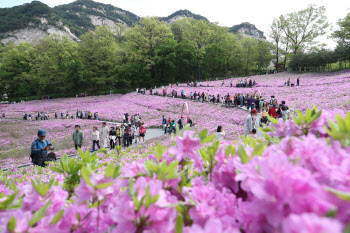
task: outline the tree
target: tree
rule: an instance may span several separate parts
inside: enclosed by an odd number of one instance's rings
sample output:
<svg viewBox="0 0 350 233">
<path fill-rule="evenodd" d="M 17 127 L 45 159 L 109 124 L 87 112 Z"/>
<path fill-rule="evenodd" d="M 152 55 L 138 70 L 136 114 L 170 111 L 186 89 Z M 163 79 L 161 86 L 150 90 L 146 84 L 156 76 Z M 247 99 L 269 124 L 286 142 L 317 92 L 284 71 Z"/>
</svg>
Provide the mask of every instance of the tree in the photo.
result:
<svg viewBox="0 0 350 233">
<path fill-rule="evenodd" d="M 161 22 L 156 18 L 143 18 L 140 24 L 126 31 L 125 36 L 127 40 L 131 50 L 134 51 L 133 57 L 132 59 L 140 61 L 146 63 L 146 69 L 150 71 L 151 75 L 151 79 L 149 83 L 155 83 L 156 76 L 155 63 L 156 53 L 156 49 L 165 39 L 172 38 L 173 36 L 169 27 L 166 22 Z"/>
<path fill-rule="evenodd" d="M 242 58 L 245 75 L 248 75 L 251 68 L 253 66 L 257 56 L 256 44 L 256 40 L 252 38 L 248 37 L 246 37 L 241 41 L 242 43 Z"/>
<path fill-rule="evenodd" d="M 340 28 L 332 33 L 332 36 L 333 38 L 343 42 L 348 41 L 346 42 L 350 42 L 350 13 L 348 13 L 344 18 L 339 20 L 337 23 L 337 24 Z"/>
<path fill-rule="evenodd" d="M 211 44 L 205 48 L 205 53 L 203 59 L 203 69 L 204 73 L 208 75 L 211 79 L 212 78 L 223 75 L 224 73 L 227 56 L 224 49 L 221 47 L 215 44 Z"/>
<path fill-rule="evenodd" d="M 176 59 L 175 63 L 176 65 L 176 79 L 180 81 L 194 80 L 195 78 L 195 73 L 197 62 L 196 50 L 194 46 L 191 44 L 185 41 L 182 42 L 177 44 L 176 49 L 175 47 Z"/>
<path fill-rule="evenodd" d="M 283 32 L 282 27 L 281 21 L 280 20 L 275 18 L 270 26 L 271 32 L 270 30 L 269 36 L 272 40 L 273 45 L 273 53 L 275 56 L 276 60 L 275 69 L 278 70 L 278 66 L 280 53 L 279 52 L 280 48 L 280 44 L 282 37 Z"/>
<path fill-rule="evenodd" d="M 3 92 L 7 92 L 9 97 L 26 97 L 24 96 L 19 96 L 19 94 L 23 94 L 28 92 L 22 91 L 19 93 L 18 92 L 21 83 L 26 81 L 27 85 L 23 84 L 22 87 L 27 86 L 30 88 L 35 86 L 35 80 L 32 74 L 33 68 L 35 64 L 37 53 L 32 44 L 28 43 L 20 43 L 18 46 L 14 45 L 10 45 L 10 49 L 5 49 L 5 51 L 2 55 L 2 60 L 0 76 L 0 80 L 3 86 Z M 31 90 L 29 90 L 29 95 L 31 94 Z"/>
<path fill-rule="evenodd" d="M 260 40 L 257 40 L 256 48 L 257 52 L 256 61 L 258 68 L 259 69 L 266 69 L 269 65 L 272 57 L 271 53 L 272 47 L 270 43 L 264 40 L 258 39 Z"/>
<path fill-rule="evenodd" d="M 317 8 L 316 5 L 310 4 L 308 8 L 297 12 L 293 12 L 286 15 L 282 15 L 280 18 L 282 29 L 285 34 L 290 40 L 292 44 L 293 54 L 295 55 L 300 48 L 308 45 L 313 43 L 316 38 L 320 36 L 325 34 L 325 30 L 329 25 L 324 14 L 326 9 L 322 6 Z"/>
<path fill-rule="evenodd" d="M 82 65 L 84 72 L 84 76 L 86 80 L 86 87 L 89 88 L 95 95 L 100 90 L 105 90 L 109 87 L 113 87 L 117 83 L 115 77 L 116 55 L 117 45 L 115 41 L 113 33 L 108 26 L 101 26 L 103 27 L 98 27 L 95 31 L 91 31 L 83 35 L 79 50 L 81 57 Z"/>
<path fill-rule="evenodd" d="M 162 84 L 175 83 L 174 76 L 175 78 L 176 72 L 176 52 L 175 52 L 177 44 L 176 40 L 172 38 L 168 38 L 163 41 L 156 49 L 156 59 L 155 57 L 156 63 L 157 83 Z"/>
<path fill-rule="evenodd" d="M 37 62 L 35 68 L 36 75 L 38 78 L 39 83 L 41 87 L 41 93 L 46 94 L 61 93 L 65 96 L 73 91 L 76 93 L 82 88 L 82 65 L 79 58 L 79 45 L 71 40 L 67 37 L 54 34 L 49 36 L 48 36 L 37 45 L 36 48 L 38 52 Z"/>
</svg>

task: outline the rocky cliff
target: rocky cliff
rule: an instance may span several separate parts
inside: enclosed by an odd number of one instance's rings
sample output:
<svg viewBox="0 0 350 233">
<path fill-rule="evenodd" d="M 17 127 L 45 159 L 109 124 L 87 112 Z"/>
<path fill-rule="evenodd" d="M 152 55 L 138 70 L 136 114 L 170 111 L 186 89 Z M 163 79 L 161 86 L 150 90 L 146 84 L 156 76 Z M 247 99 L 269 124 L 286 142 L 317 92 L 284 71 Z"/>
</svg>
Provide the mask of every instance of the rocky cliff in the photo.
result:
<svg viewBox="0 0 350 233">
<path fill-rule="evenodd" d="M 131 26 L 140 22 L 140 17 L 130 12 L 111 5 L 99 3 L 89 0 L 78 0 L 69 4 L 62 5 L 52 8 L 38 1 L 34 1 L 30 3 L 10 8 L 0 8 L 0 41 L 3 45 L 12 41 L 16 44 L 23 42 L 29 42 L 34 43 L 40 39 L 54 33 L 65 36 L 75 41 L 80 41 L 79 37 L 88 31 L 93 30 L 98 26 L 107 25 L 113 30 L 118 22 L 126 26 Z M 259 31 L 254 25 L 247 23 L 243 23 L 229 28 L 229 31 L 233 33 L 240 33 L 252 36 L 256 38 L 265 38 L 263 32 Z M 197 20 L 204 20 L 209 22 L 209 20 L 201 15 L 195 14 L 188 10 L 179 10 L 168 16 L 159 18 L 159 19 L 167 22 L 170 24 L 182 18 L 187 17 Z"/>
</svg>

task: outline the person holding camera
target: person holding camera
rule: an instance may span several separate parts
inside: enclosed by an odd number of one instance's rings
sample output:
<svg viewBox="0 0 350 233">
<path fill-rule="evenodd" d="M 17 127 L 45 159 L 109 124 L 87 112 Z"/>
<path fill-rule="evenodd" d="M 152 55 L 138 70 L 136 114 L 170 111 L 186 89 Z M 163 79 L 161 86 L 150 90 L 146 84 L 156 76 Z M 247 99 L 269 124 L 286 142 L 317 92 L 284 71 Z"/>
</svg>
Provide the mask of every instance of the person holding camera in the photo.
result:
<svg viewBox="0 0 350 233">
<path fill-rule="evenodd" d="M 48 150 L 49 151 L 55 150 L 53 146 L 49 141 L 45 139 L 46 137 L 46 131 L 42 129 L 41 128 L 38 132 L 37 139 L 32 143 L 31 148 L 31 154 L 30 156 L 34 165 L 36 165 L 44 167 L 46 161 L 51 161 L 56 160 L 56 158 L 55 153 L 52 152 L 48 154 Z"/>
</svg>

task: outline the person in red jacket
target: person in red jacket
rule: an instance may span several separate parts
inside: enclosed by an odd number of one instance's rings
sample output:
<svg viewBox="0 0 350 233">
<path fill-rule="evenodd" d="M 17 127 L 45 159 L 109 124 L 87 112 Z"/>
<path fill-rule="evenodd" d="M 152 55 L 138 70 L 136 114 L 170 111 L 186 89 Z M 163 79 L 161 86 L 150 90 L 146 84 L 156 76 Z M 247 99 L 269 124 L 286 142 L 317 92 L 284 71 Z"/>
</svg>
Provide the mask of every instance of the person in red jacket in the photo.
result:
<svg viewBox="0 0 350 233">
<path fill-rule="evenodd" d="M 273 100 L 273 103 L 268 112 L 268 115 L 275 118 L 278 118 L 278 115 L 276 111 L 278 108 L 277 101 L 275 100 Z"/>
</svg>

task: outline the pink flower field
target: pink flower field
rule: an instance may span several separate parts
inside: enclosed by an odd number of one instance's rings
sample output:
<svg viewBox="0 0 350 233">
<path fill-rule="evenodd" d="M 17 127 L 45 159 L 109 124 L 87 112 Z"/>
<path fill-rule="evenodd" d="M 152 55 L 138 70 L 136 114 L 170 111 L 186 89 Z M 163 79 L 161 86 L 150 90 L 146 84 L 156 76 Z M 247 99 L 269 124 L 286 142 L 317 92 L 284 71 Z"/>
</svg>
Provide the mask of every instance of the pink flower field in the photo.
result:
<svg viewBox="0 0 350 233">
<path fill-rule="evenodd" d="M 292 74 L 263 75 L 256 77 L 257 87 L 251 88 L 220 87 L 222 81 L 209 82 L 210 87 L 186 87 L 182 84 L 173 89 L 184 90 L 187 95 L 193 90 L 213 94 L 253 93 L 258 89 L 266 99 L 274 94 L 279 101 L 286 100 L 289 107 L 300 110 L 304 115 L 293 116 L 290 120 L 272 120 L 272 126 L 264 129 L 265 138 L 241 138 L 247 112 L 237 108 L 226 108 L 216 105 L 175 98 L 135 94 L 33 101 L 2 106 L 0 112 L 5 111 L 7 119 L 0 120 L 1 167 L 13 167 L 0 173 L 0 228 L 4 232 L 54 232 L 163 233 L 205 233 L 345 233 L 350 227 L 350 71 L 331 74 L 302 74 L 300 87 L 283 87 L 284 80 L 289 77 L 294 81 L 298 75 Z M 140 146 L 115 151 L 100 150 L 96 153 L 84 152 L 91 147 L 91 129 L 95 125 L 101 128 L 101 121 L 74 119 L 54 119 L 42 121 L 20 121 L 23 112 L 31 113 L 44 111 L 50 113 L 74 113 L 78 110 L 98 112 L 101 120 L 121 122 L 123 113 L 140 114 L 147 127 L 159 127 L 163 115 L 177 121 L 180 117 L 183 103 L 188 102 L 191 118 L 196 125 L 192 128 L 187 126 L 175 135 L 155 138 Z M 47 167 L 34 166 L 16 169 L 16 165 L 28 162 L 29 148 L 39 128 L 47 129 L 47 138 L 54 146 L 61 161 L 49 163 Z M 80 159 L 67 158 L 65 154 L 74 152 L 71 136 L 77 123 L 81 125 L 86 138 L 83 151 L 79 151 Z M 226 133 L 225 140 L 220 142 L 214 137 L 217 125 L 222 125 Z M 229 86 L 230 80 L 225 80 L 225 84 Z"/>
</svg>

